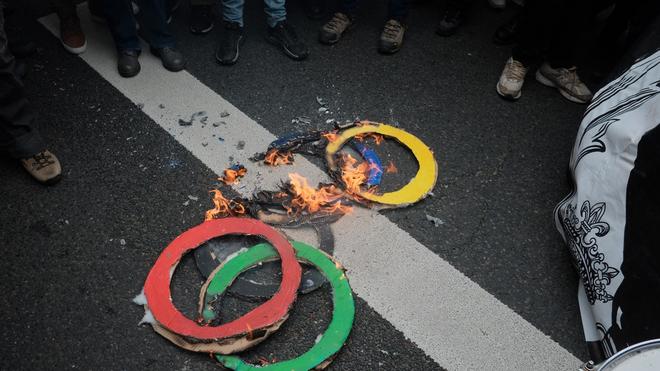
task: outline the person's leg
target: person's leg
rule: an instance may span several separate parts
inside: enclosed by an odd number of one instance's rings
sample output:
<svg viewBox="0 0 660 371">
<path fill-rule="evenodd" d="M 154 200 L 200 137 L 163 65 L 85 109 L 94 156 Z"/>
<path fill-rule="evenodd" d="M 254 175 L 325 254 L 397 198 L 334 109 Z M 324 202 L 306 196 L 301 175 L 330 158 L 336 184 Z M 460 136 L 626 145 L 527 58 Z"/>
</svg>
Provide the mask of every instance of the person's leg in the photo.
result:
<svg viewBox="0 0 660 371">
<path fill-rule="evenodd" d="M 15 60 L 9 51 L 7 38 L 4 29 L 4 19 L 2 6 L 0 8 L 0 55 L 0 149 L 7 151 L 13 158 L 24 158 L 32 156 L 44 150 L 45 145 L 33 123 L 34 117 L 32 113 L 27 107 L 27 101 L 25 97 L 23 84 L 21 80 L 15 73 Z"/>
<path fill-rule="evenodd" d="M 176 43 L 174 35 L 171 32 L 167 23 L 168 13 L 167 6 L 169 1 L 165 0 L 137 0 L 140 11 L 138 17 L 139 22 L 147 40 L 151 47 L 160 49 L 163 48 L 174 48 Z"/>
<path fill-rule="evenodd" d="M 264 0 L 266 14 L 268 27 L 267 40 L 271 43 L 281 48 L 287 56 L 295 60 L 303 60 L 308 56 L 309 52 L 306 46 L 298 37 L 294 29 L 286 20 L 285 0 Z"/>
<path fill-rule="evenodd" d="M 239 24 L 238 25 L 243 28 L 243 14 L 244 0 L 222 0 L 223 20 L 227 22 Z"/>
<path fill-rule="evenodd" d="M 454 34 L 463 23 L 465 23 L 466 13 L 468 9 L 472 4 L 472 0 L 446 0 L 445 6 L 440 18 L 440 21 L 436 30 L 436 34 L 443 36 L 450 36 Z"/>
<path fill-rule="evenodd" d="M 60 36 L 61 42 L 64 48 L 71 53 L 76 54 L 83 53 L 86 49 L 86 39 L 81 27 L 76 8 L 76 3 L 72 0 L 52 0 L 60 21 Z"/>
<path fill-rule="evenodd" d="M 211 6 L 215 5 L 215 4 L 217 0 L 190 0 L 190 5 L 193 6 L 205 6 L 203 5 Z"/>
<path fill-rule="evenodd" d="M 77 18 L 76 5 L 72 0 L 51 0 L 57 14 L 60 19 L 65 19 L 74 17 Z"/>
<path fill-rule="evenodd" d="M 592 97 L 592 93 L 580 79 L 577 72 L 575 53 L 583 30 L 593 18 L 590 12 L 592 8 L 590 0 L 566 0 L 564 1 L 556 1 L 553 8 L 547 12 L 548 16 L 557 19 L 561 15 L 562 23 L 555 22 L 546 29 L 551 32 L 548 35 L 548 48 L 546 62 L 542 64 L 536 73 L 536 80 L 547 86 L 557 88 L 563 97 L 570 101 L 583 104 L 589 102 Z"/>
<path fill-rule="evenodd" d="M 213 7 L 217 0 L 190 0 L 190 12 L 189 29 L 192 34 L 205 34 L 209 32 L 213 29 L 214 25 Z"/>
<path fill-rule="evenodd" d="M 13 158 L 20 159 L 26 170 L 38 181 L 46 183 L 53 183 L 60 179 L 61 168 L 58 160 L 53 154 L 46 150 L 46 146 L 34 124 L 34 115 L 28 106 L 22 81 L 15 73 L 15 60 L 8 47 L 8 42 L 4 28 L 4 21 L 3 8 L 0 6 L 0 150 L 7 152 Z"/>
<path fill-rule="evenodd" d="M 133 12 L 132 4 L 130 0 L 102 0 L 103 12 L 115 42 L 116 47 L 119 51 L 128 50 L 140 51 L 141 47 L 137 33 L 136 22 Z"/>
<path fill-rule="evenodd" d="M 167 21 L 168 15 L 168 0 L 139 0 L 138 3 L 140 10 L 138 14 L 138 20 L 144 33 L 146 41 L 149 43 L 151 52 L 160 58 L 162 63 L 165 68 L 173 72 L 179 71 L 185 68 L 185 60 L 182 54 L 176 48 L 176 43 L 174 35 L 170 31 Z"/>
<path fill-rule="evenodd" d="M 388 16 L 379 40 L 378 51 L 384 54 L 393 54 L 401 49 L 403 41 L 406 28 L 405 23 L 405 19 L 407 15 L 409 6 L 408 0 L 390 0 L 388 6 Z"/>
<path fill-rule="evenodd" d="M 338 12 L 340 12 L 348 16 L 352 19 L 354 19 L 358 6 L 358 4 L 359 0 L 340 0 L 339 3 Z"/>
<path fill-rule="evenodd" d="M 505 99 L 514 101 L 520 98 L 522 89 L 526 75 L 532 65 L 539 63 L 541 59 L 541 53 L 544 49 L 546 44 L 545 33 L 545 25 L 546 19 L 543 4 L 547 0 L 529 0 L 524 7 L 519 20 L 518 44 L 512 50 L 512 55 L 506 62 L 496 87 L 497 93 Z"/>
<path fill-rule="evenodd" d="M 520 15 L 518 37 L 518 42 L 512 49 L 512 58 L 521 63 L 527 68 L 542 61 L 542 54 L 547 47 L 548 8 L 553 8 L 545 6 L 546 0 L 530 0 L 526 2 Z"/>
<path fill-rule="evenodd" d="M 591 0 L 567 0 L 563 1 L 555 1 L 556 5 L 553 10 L 556 20 L 561 14 L 561 23 L 556 22 L 553 26 L 549 28 L 551 32 L 548 39 L 549 43 L 548 47 L 547 60 L 553 68 L 570 68 L 576 65 L 575 57 L 577 46 L 580 40 L 580 36 L 590 23 L 589 21 L 593 19 Z"/>
<path fill-rule="evenodd" d="M 388 20 L 392 19 L 396 20 L 401 23 L 404 23 L 406 18 L 408 14 L 409 6 L 409 0 L 390 0 L 388 4 Z"/>
<path fill-rule="evenodd" d="M 358 0 L 340 0 L 338 8 L 330 20 L 323 25 L 319 30 L 319 41 L 320 43 L 329 45 L 334 44 L 339 41 L 341 37 L 352 25 L 354 23 L 356 10 L 358 5 Z"/>
<path fill-rule="evenodd" d="M 264 0 L 265 9 L 264 9 L 267 16 L 267 23 L 270 28 L 275 27 L 279 23 L 286 20 L 286 10 L 285 6 L 286 2 L 285 0 Z"/>
</svg>

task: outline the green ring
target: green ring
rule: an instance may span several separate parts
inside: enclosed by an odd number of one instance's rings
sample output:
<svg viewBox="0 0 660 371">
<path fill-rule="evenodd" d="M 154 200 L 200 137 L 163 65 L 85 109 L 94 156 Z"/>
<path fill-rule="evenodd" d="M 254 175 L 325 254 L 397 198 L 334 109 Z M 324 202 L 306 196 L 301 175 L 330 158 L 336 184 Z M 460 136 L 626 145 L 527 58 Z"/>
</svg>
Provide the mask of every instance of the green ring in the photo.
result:
<svg viewBox="0 0 660 371">
<path fill-rule="evenodd" d="M 245 362 L 238 356 L 216 355 L 216 359 L 226 367 L 238 371 L 259 371 L 263 370 L 276 371 L 300 371 L 312 369 L 323 363 L 334 355 L 341 349 L 348 337 L 352 327 L 355 311 L 355 307 L 351 289 L 342 267 L 338 265 L 325 253 L 313 247 L 297 241 L 291 241 L 298 260 L 315 266 L 326 278 L 331 285 L 333 293 L 333 317 L 328 327 L 319 340 L 312 348 L 297 358 L 261 366 L 256 366 Z M 236 256 L 220 268 L 212 278 L 206 293 L 212 292 L 215 296 L 226 290 L 236 276 L 241 272 L 264 261 L 278 258 L 277 252 L 268 243 L 261 243 Z M 238 263 L 242 268 L 225 270 L 226 266 L 234 266 Z M 235 277 L 226 277 L 234 273 Z"/>
</svg>

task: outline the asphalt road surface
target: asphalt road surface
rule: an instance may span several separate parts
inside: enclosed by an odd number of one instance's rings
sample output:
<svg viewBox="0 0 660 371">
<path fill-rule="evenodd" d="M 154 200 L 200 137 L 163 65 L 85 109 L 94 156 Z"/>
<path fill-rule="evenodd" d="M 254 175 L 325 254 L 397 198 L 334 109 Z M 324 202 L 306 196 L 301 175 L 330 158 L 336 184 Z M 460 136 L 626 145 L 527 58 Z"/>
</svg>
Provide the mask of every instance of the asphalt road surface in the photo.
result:
<svg viewBox="0 0 660 371">
<path fill-rule="evenodd" d="M 257 1 L 246 5 L 246 41 L 238 65 L 223 68 L 212 59 L 219 29 L 201 37 L 187 33 L 187 6 L 179 9 L 172 24 L 189 64 L 181 86 L 167 86 L 171 75 L 143 54 L 144 89 L 115 76 L 114 59 L 92 51 L 96 39 L 90 36 L 90 50 L 85 59 L 67 54 L 42 23 L 28 23 L 25 30 L 39 45 L 38 53 L 27 61 L 31 68 L 25 82 L 31 105 L 37 112 L 42 133 L 64 165 L 64 181 L 53 187 L 39 186 L 15 162 L 0 158 L 0 241 L 4 257 L 0 260 L 1 370 L 161 370 L 212 370 L 218 367 L 207 355 L 180 350 L 147 327 L 138 325 L 144 311 L 132 303 L 158 253 L 180 233 L 201 222 L 211 204 L 208 193 L 239 140 L 256 149 L 269 138 L 251 127 L 276 135 L 324 126 L 327 119 L 351 120 L 357 117 L 395 124 L 419 137 L 434 150 L 440 170 L 434 195 L 408 208 L 379 213 L 363 211 L 347 216 L 334 228 L 338 243 L 379 250 L 363 251 L 337 247 L 338 256 L 349 269 L 348 278 L 355 277 L 356 321 L 348 342 L 330 366 L 331 370 L 404 370 L 475 369 L 470 356 L 488 369 L 497 369 L 507 362 L 544 362 L 530 367 L 560 369 L 586 358 L 576 297 L 577 277 L 551 218 L 553 206 L 568 192 L 566 166 L 583 107 L 567 102 L 555 91 L 529 79 L 518 103 L 503 102 L 495 92 L 495 84 L 511 49 L 491 44 L 492 31 L 513 12 L 496 12 L 476 3 L 468 24 L 450 39 L 435 36 L 436 4 L 422 4 L 413 9 L 404 48 L 394 56 L 378 55 L 376 45 L 385 9 L 374 1 L 365 1 L 359 25 L 334 47 L 315 43 L 319 21 L 306 20 L 296 3 L 290 5 L 290 19 L 312 51 L 308 61 L 294 62 L 266 42 L 263 8 Z M 331 299 L 328 287 L 300 297 L 286 326 L 245 357 L 273 360 L 290 358 L 310 347 L 331 319 Z M 206 111 L 229 107 L 231 114 L 213 136 L 179 127 L 174 118 L 186 118 L 199 109 L 176 103 L 218 101 Z M 202 279 L 189 257 L 174 276 L 174 302 L 191 316 Z M 388 186 L 396 187 L 417 169 L 414 161 L 404 150 L 392 145 L 382 151 L 400 170 Z M 410 246 L 373 246 L 369 241 L 382 233 L 420 248 L 405 256 L 396 255 Z M 235 317 L 253 305 L 228 297 L 226 319 Z M 439 290 L 429 283 L 436 277 L 456 280 Z M 319 115 L 316 96 L 325 99 L 332 113 Z M 310 125 L 291 124 L 291 119 L 301 116 L 313 118 Z M 465 313 L 452 313 L 468 303 L 484 304 Z M 360 216 L 375 215 L 377 223 L 360 223 Z M 426 214 L 443 220 L 437 227 L 426 219 Z M 37 16 L 46 16 L 50 10 L 37 6 Z M 250 190 L 222 188 L 230 195 Z M 420 268 L 396 273 L 399 266 Z M 423 328 L 440 329 L 426 334 Z M 384 300 L 400 296 L 406 300 Z"/>
</svg>

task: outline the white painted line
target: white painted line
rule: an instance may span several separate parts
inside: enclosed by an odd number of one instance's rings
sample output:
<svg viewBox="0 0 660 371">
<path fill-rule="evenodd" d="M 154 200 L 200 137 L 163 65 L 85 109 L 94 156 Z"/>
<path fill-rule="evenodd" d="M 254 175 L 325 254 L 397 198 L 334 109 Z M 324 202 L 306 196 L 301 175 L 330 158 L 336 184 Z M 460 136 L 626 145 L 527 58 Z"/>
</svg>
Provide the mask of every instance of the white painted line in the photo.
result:
<svg viewBox="0 0 660 371">
<path fill-rule="evenodd" d="M 367 301 L 369 305 L 440 365 L 451 370 L 491 369 L 496 370 L 521 370 L 525 369 L 574 370 L 581 363 L 578 359 L 494 297 L 379 213 L 365 209 L 358 209 L 332 226 L 336 236 L 335 256 L 348 268 L 348 275 L 355 293 Z M 80 57 L 134 103 L 144 105 L 143 111 L 218 175 L 228 166 L 230 156 L 248 167 L 248 175 L 237 191 L 248 196 L 256 187 L 272 188 L 290 172 L 295 170 L 312 180 L 323 180 L 327 177 L 321 170 L 298 155 L 295 166 L 272 168 L 255 165 L 247 159 L 254 153 L 262 150 L 276 137 L 187 72 L 171 73 L 165 70 L 157 59 L 147 53 L 141 56 L 142 71 L 136 78 L 124 79 L 117 74 L 115 50 L 105 26 L 91 23 L 87 7 L 80 6 L 79 11 L 88 40 L 88 50 Z M 179 127 L 178 118 L 188 119 L 195 111 L 207 111 L 209 125 L 203 128 L 198 124 L 189 127 Z M 40 20 L 53 34 L 57 35 L 58 19 L 53 14 Z M 235 146 L 239 140 L 245 140 L 245 149 L 237 150 Z M 225 120 L 228 124 L 214 127 L 209 123 Z M 224 138 L 223 143 L 212 137 L 213 133 Z M 230 115 L 224 118 L 219 117 L 225 109 Z"/>
</svg>

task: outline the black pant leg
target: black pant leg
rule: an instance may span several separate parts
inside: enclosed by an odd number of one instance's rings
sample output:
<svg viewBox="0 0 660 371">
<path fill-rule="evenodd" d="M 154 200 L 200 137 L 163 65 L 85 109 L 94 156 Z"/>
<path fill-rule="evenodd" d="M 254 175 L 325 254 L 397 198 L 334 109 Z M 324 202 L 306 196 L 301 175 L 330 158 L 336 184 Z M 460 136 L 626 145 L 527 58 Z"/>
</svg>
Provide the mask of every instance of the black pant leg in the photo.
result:
<svg viewBox="0 0 660 371">
<path fill-rule="evenodd" d="M 512 50 L 512 57 L 527 67 L 537 63 L 541 62 L 543 53 L 547 47 L 547 31 L 550 15 L 547 11 L 553 7 L 548 5 L 547 2 L 557 2 L 548 0 L 527 0 L 523 9 L 520 18 L 520 22 L 518 34 L 518 43 Z"/>
<path fill-rule="evenodd" d="M 8 42 L 4 27 L 4 15 L 2 7 L 0 7 L 0 150 L 7 151 L 13 158 L 26 158 L 45 150 L 45 145 L 34 125 L 34 115 L 27 105 L 22 81 L 15 73 L 15 60 L 8 48 Z"/>
</svg>

